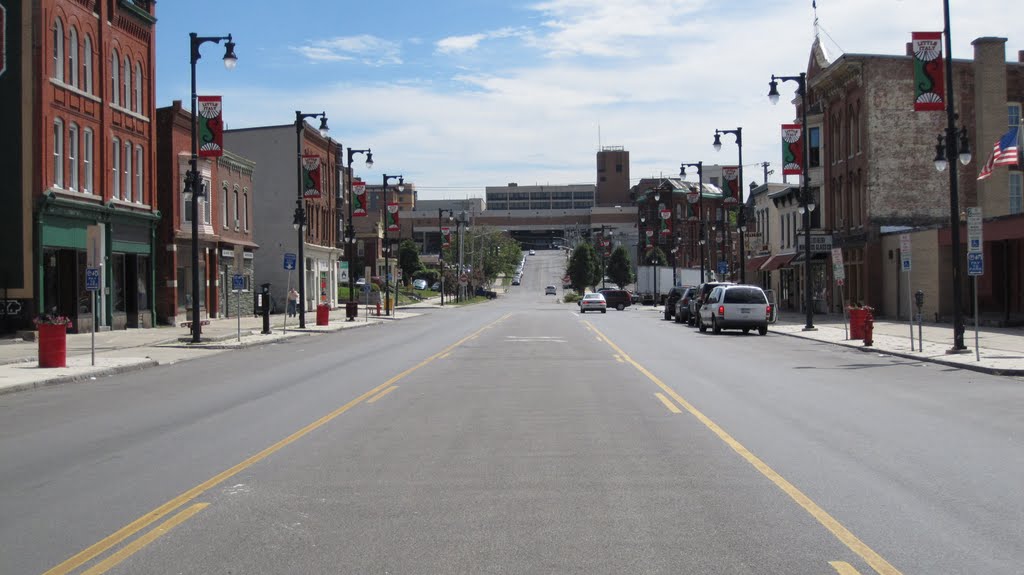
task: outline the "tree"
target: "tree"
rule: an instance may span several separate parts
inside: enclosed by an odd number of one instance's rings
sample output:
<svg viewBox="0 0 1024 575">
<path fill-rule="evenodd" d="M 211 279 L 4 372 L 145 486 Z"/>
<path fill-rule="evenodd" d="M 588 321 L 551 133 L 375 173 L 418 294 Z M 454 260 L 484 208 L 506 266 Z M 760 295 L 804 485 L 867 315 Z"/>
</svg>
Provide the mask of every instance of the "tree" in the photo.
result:
<svg viewBox="0 0 1024 575">
<path fill-rule="evenodd" d="M 403 282 L 408 286 L 414 276 L 414 274 L 421 270 L 422 266 L 419 256 L 419 252 L 415 243 L 412 239 L 404 239 L 400 245 L 398 255 L 398 265 L 402 272 Z"/>
<path fill-rule="evenodd" d="M 600 263 L 597 259 L 596 254 L 592 246 L 588 243 L 581 243 L 576 248 L 570 258 L 567 270 L 573 289 L 579 293 L 583 293 L 587 287 L 595 285 L 595 275 L 599 275 L 596 280 L 600 282 L 599 272 L 595 274 L 595 270 L 600 270 Z"/>
<path fill-rule="evenodd" d="M 621 288 L 625 288 L 626 285 L 634 283 L 635 278 L 628 251 L 625 247 L 620 245 L 612 253 L 609 259 L 608 264 L 607 276 Z"/>
<path fill-rule="evenodd" d="M 660 247 L 655 246 L 653 249 L 647 251 L 644 258 L 644 265 L 651 265 L 664 266 L 668 265 L 668 259 L 664 251 L 662 251 Z"/>
</svg>

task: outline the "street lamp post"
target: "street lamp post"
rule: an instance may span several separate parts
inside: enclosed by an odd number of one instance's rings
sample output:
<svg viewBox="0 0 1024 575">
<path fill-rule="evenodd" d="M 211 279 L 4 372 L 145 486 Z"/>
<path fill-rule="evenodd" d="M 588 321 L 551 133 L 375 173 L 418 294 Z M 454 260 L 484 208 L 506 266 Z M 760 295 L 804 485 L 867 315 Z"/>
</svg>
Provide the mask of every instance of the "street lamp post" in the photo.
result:
<svg viewBox="0 0 1024 575">
<path fill-rule="evenodd" d="M 388 237 L 388 227 L 387 219 L 385 216 L 384 229 L 384 245 L 387 249 L 383 250 L 385 257 L 385 269 L 384 273 L 385 293 L 385 315 L 390 316 L 391 303 L 390 296 L 390 280 L 389 276 L 390 272 L 389 260 L 389 256 L 392 249 Z M 394 175 L 382 174 L 382 194 L 385 206 L 385 211 L 389 210 L 388 193 L 388 182 L 395 179 L 399 180 L 398 189 L 400 193 L 404 188 L 404 177 L 401 175 Z M 397 286 L 396 288 L 396 301 L 397 299 Z"/>
<path fill-rule="evenodd" d="M 768 96 L 772 104 L 777 104 L 780 97 L 777 87 L 779 81 L 793 81 L 798 83 L 797 93 L 801 96 L 801 111 L 802 175 L 800 199 L 804 230 L 804 255 L 805 259 L 804 276 L 804 302 L 806 321 L 804 331 L 811 331 L 816 329 L 813 323 L 813 296 L 811 286 L 811 247 L 810 238 L 811 216 L 815 206 L 810 190 L 809 165 L 809 149 L 807 135 L 807 112 L 806 73 L 802 72 L 797 76 L 771 76 L 770 88 Z"/>
<path fill-rule="evenodd" d="M 965 165 L 971 161 L 971 155 L 966 128 L 956 129 L 955 123 L 958 118 L 954 106 L 953 67 L 951 49 L 949 6 L 948 0 L 943 1 L 944 18 L 944 38 L 946 55 L 945 66 L 945 75 L 947 124 L 944 135 L 939 135 L 936 147 L 935 167 L 940 171 L 944 171 L 948 164 L 950 183 L 950 216 L 953 293 L 953 318 L 954 340 L 952 348 L 946 353 L 961 353 L 966 351 L 964 340 L 965 326 L 961 308 L 962 296 L 962 275 L 960 245 L 960 225 L 957 158 Z"/>
<path fill-rule="evenodd" d="M 297 231 L 298 237 L 297 269 L 299 293 L 299 328 L 305 329 L 305 309 L 306 305 L 305 286 L 305 269 L 304 248 L 306 228 L 304 208 L 303 157 L 302 148 L 304 140 L 305 118 L 320 118 L 319 134 L 326 138 L 329 131 L 326 113 L 304 113 L 296 110 L 295 124 L 296 134 L 297 168 L 297 178 L 296 221 L 293 225 Z M 300 213 L 303 217 L 298 222 Z"/>
<path fill-rule="evenodd" d="M 191 323 L 192 343 L 199 343 L 201 339 L 200 304 L 199 225 L 199 198 L 205 195 L 199 180 L 198 167 L 196 63 L 201 58 L 200 45 L 209 42 L 218 43 L 225 40 L 225 52 L 223 60 L 226 69 L 231 70 L 235 68 L 237 60 L 234 50 L 235 45 L 230 34 L 222 37 L 201 37 L 194 33 L 190 33 L 191 103 L 191 148 L 190 169 L 186 177 L 186 194 L 191 194 L 191 235 L 192 301 L 192 319 Z"/>
<path fill-rule="evenodd" d="M 716 151 L 720 151 L 722 145 L 720 141 L 720 134 L 734 134 L 738 150 L 738 191 L 739 197 L 737 198 L 739 209 L 737 216 L 737 227 L 743 227 L 743 196 L 744 185 L 743 176 L 742 141 L 742 127 L 738 127 L 733 130 L 715 130 L 713 146 Z M 745 283 L 745 247 L 741 231 L 740 252 L 740 283 Z"/>
<path fill-rule="evenodd" d="M 372 168 L 373 162 L 371 149 L 357 149 L 347 148 L 347 167 L 348 205 L 347 224 L 345 232 L 346 242 L 346 252 L 348 256 L 349 268 L 349 297 L 348 301 L 351 303 L 356 301 L 354 293 L 355 273 L 356 235 L 353 222 L 354 199 L 352 193 L 352 180 L 353 176 L 352 167 L 352 162 L 354 154 L 364 154 L 366 157 L 366 164 L 367 168 Z"/>
<path fill-rule="evenodd" d="M 703 190 L 703 184 L 702 161 L 695 163 L 682 163 L 680 166 L 680 177 L 686 177 L 686 167 L 696 167 L 698 174 L 698 209 L 699 215 L 698 217 L 699 223 L 700 269 L 700 280 L 703 284 L 705 280 L 705 255 L 704 248 L 705 244 L 704 231 Z"/>
<path fill-rule="evenodd" d="M 439 258 L 438 260 L 440 272 L 441 300 L 441 305 L 444 306 L 445 278 L 445 266 L 443 256 L 444 243 L 443 218 L 447 213 L 449 223 L 453 218 L 454 214 L 453 210 L 438 208 L 439 243 Z"/>
</svg>

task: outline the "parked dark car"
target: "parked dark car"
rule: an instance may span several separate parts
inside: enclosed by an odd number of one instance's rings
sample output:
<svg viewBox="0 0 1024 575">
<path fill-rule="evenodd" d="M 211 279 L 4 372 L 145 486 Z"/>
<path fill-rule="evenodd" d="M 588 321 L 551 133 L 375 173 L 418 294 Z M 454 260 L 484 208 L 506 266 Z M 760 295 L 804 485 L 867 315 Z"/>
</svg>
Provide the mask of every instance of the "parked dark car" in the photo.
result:
<svg viewBox="0 0 1024 575">
<path fill-rule="evenodd" d="M 695 287 L 687 287 L 684 291 L 682 297 L 676 302 L 674 316 L 674 321 L 677 323 L 688 323 L 690 316 L 690 301 L 696 292 L 697 288 Z"/>
<path fill-rule="evenodd" d="M 731 282 L 706 282 L 698 287 L 690 302 L 690 315 L 688 319 L 688 325 L 700 327 L 700 321 L 699 310 L 704 301 L 710 293 L 715 287 L 727 285 L 735 285 Z"/>
<path fill-rule="evenodd" d="M 666 321 L 674 319 L 675 313 L 676 303 L 681 299 L 688 286 L 676 286 L 671 288 L 666 296 L 663 315 Z"/>
<path fill-rule="evenodd" d="M 633 302 L 631 293 L 626 290 L 608 289 L 599 290 L 599 292 L 604 295 L 608 308 L 614 308 L 621 311 L 627 307 L 631 306 Z"/>
</svg>

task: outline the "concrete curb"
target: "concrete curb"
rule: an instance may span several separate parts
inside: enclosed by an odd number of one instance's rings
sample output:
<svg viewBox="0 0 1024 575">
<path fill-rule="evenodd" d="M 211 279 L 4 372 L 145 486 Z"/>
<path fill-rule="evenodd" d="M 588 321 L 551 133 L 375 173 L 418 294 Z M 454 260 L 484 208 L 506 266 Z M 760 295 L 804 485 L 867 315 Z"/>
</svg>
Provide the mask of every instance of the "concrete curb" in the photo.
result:
<svg viewBox="0 0 1024 575">
<path fill-rule="evenodd" d="M 58 376 L 28 383 L 18 384 L 0 388 L 0 395 L 33 389 L 47 386 L 84 381 L 106 376 L 142 370 L 160 365 L 158 361 L 150 359 L 135 364 L 99 369 L 85 373 Z"/>
<path fill-rule="evenodd" d="M 965 363 L 947 361 L 930 356 L 925 357 L 917 355 L 913 355 L 903 352 L 886 350 L 874 347 L 819 339 L 796 333 L 772 330 L 771 333 L 803 339 L 832 345 L 836 345 L 864 352 L 873 352 L 923 362 L 927 362 L 954 368 L 963 369 L 998 376 L 1024 376 L 1024 369 L 1003 369 Z"/>
</svg>

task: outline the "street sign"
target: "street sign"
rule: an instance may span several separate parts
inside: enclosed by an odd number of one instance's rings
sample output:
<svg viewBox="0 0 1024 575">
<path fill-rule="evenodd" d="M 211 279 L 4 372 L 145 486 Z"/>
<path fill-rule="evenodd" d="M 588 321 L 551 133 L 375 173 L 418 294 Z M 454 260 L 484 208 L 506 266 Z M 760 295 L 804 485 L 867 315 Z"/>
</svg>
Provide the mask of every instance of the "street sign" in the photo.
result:
<svg viewBox="0 0 1024 575">
<path fill-rule="evenodd" d="M 235 290 L 240 291 L 244 289 L 244 276 L 240 274 L 234 274 L 232 277 L 232 289 Z"/>
<path fill-rule="evenodd" d="M 296 265 L 297 259 L 296 254 L 292 253 L 285 253 L 284 255 L 283 266 L 285 270 L 296 270 Z"/>
<path fill-rule="evenodd" d="M 728 263 L 724 260 L 720 260 L 718 263 L 718 274 L 723 276 L 728 273 Z"/>
<path fill-rule="evenodd" d="M 100 288 L 100 268 L 90 267 L 86 269 L 86 289 L 89 291 L 98 291 Z"/>
<path fill-rule="evenodd" d="M 832 248 L 833 276 L 839 286 L 843 285 L 843 281 L 845 280 L 845 271 L 842 253 L 842 248 Z"/>
<path fill-rule="evenodd" d="M 970 253 L 983 253 L 983 221 L 981 208 L 975 207 L 967 208 L 967 226 L 968 240 L 967 251 Z"/>
<path fill-rule="evenodd" d="M 464 286 L 468 284 L 468 274 L 462 273 L 459 277 L 459 283 Z"/>
<path fill-rule="evenodd" d="M 984 261 L 983 254 L 979 252 L 970 252 L 967 254 L 968 270 L 968 276 L 979 276 L 984 275 Z"/>
<path fill-rule="evenodd" d="M 911 272 L 911 238 L 910 234 L 905 233 L 900 235 L 900 239 L 901 271 L 907 272 Z"/>
</svg>

